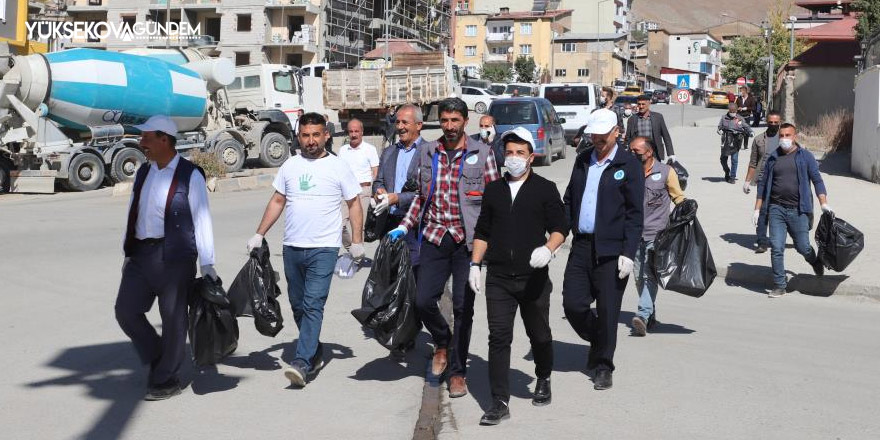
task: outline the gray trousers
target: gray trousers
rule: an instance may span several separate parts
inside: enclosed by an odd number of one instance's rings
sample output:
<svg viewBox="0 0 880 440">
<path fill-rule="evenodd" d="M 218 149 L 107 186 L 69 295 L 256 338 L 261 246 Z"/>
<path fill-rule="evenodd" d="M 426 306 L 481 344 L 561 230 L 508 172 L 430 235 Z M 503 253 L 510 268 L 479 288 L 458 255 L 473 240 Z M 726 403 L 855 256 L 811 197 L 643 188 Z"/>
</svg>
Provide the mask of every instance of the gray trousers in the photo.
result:
<svg viewBox="0 0 880 440">
<path fill-rule="evenodd" d="M 160 385 L 176 377 L 184 360 L 187 326 L 187 298 L 196 274 L 196 258 L 186 258 L 167 261 L 163 259 L 163 244 L 159 242 L 151 244 L 139 242 L 135 247 L 132 256 L 124 268 L 115 306 L 115 314 L 120 327 L 133 343 L 142 363 L 151 365 L 150 385 Z M 157 335 L 156 330 L 146 317 L 157 296 L 162 324 L 162 336 Z"/>
</svg>

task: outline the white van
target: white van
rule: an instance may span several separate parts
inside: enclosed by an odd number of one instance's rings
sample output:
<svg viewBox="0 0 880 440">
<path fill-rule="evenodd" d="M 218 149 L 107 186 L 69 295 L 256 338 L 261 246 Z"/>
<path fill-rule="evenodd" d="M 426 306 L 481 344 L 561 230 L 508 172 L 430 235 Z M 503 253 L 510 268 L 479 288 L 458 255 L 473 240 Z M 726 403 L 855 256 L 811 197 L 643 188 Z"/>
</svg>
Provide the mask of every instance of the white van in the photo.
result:
<svg viewBox="0 0 880 440">
<path fill-rule="evenodd" d="M 598 105 L 600 88 L 596 84 L 588 83 L 550 83 L 540 85 L 539 96 L 548 100 L 554 107 L 559 118 L 565 118 L 564 128 L 566 142 L 570 142 L 580 128 L 585 125 L 590 114 Z"/>
</svg>

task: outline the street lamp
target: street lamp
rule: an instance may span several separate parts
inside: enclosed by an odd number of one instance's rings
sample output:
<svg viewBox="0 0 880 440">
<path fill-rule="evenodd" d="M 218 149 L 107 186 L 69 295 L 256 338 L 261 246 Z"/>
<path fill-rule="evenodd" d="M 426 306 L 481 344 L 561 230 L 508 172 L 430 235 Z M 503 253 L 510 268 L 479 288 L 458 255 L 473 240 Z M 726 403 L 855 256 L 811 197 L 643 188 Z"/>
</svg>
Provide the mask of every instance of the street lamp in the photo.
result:
<svg viewBox="0 0 880 440">
<path fill-rule="evenodd" d="M 600 67 L 599 55 L 600 39 L 600 25 L 601 21 L 600 16 L 600 7 L 602 3 L 608 2 L 613 0 L 600 0 L 597 4 L 597 14 L 596 18 L 597 22 L 597 31 L 596 40 L 597 38 L 595 54 L 596 60 L 596 69 L 598 73 L 598 77 L 599 81 L 598 84 L 601 88 L 602 84 L 602 73 Z"/>
<path fill-rule="evenodd" d="M 790 56 L 789 61 L 793 60 L 794 56 L 795 31 L 795 22 L 797 21 L 797 17 L 793 16 L 789 16 L 790 24 L 790 28 L 791 32 L 790 41 Z"/>
</svg>

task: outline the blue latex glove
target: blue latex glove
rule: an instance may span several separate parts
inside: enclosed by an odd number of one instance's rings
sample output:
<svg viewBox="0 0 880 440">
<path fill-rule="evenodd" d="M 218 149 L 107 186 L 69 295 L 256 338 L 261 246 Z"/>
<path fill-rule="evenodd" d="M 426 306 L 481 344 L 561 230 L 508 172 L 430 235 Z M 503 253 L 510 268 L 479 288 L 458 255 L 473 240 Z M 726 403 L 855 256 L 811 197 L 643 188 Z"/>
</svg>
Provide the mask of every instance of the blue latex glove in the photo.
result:
<svg viewBox="0 0 880 440">
<path fill-rule="evenodd" d="M 402 226 L 399 226 L 394 229 L 390 231 L 386 234 L 390 237 L 392 242 L 396 241 L 405 235 L 406 235 L 408 231 L 406 227 Z"/>
</svg>

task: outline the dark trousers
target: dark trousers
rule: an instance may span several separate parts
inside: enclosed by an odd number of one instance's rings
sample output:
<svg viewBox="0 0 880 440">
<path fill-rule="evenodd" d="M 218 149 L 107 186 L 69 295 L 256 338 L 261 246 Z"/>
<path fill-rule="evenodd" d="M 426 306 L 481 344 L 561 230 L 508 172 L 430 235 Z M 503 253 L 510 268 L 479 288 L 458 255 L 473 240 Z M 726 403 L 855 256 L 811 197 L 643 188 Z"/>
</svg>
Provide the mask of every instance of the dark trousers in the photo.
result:
<svg viewBox="0 0 880 440">
<path fill-rule="evenodd" d="M 431 335 L 437 348 L 449 348 L 452 353 L 450 360 L 450 376 L 465 376 L 473 319 L 475 294 L 468 285 L 470 253 L 465 242 L 456 243 L 449 233 L 443 237 L 440 247 L 424 239 L 420 249 L 420 262 L 418 273 L 416 307 L 419 317 Z M 452 278 L 452 293 L 454 326 L 451 332 L 446 320 L 441 314 L 438 303 L 443 293 L 445 285 L 451 274 Z"/>
<path fill-rule="evenodd" d="M 151 384 L 158 385 L 177 377 L 185 355 L 187 323 L 187 297 L 196 274 L 195 258 L 167 260 L 163 258 L 163 245 L 161 241 L 150 244 L 138 242 L 129 261 L 124 267 L 115 307 L 116 318 L 122 330 L 132 341 L 143 364 L 151 364 Z M 162 324 L 162 336 L 158 334 L 145 315 L 152 307 L 154 301 L 157 297 Z"/>
<path fill-rule="evenodd" d="M 564 311 L 567 319 L 578 335 L 592 345 L 587 367 L 614 370 L 613 358 L 617 340 L 617 327 L 623 295 L 628 278 L 622 280 L 618 278 L 617 267 L 618 256 L 597 257 L 592 239 L 575 236 L 565 271 L 562 294 Z M 596 301 L 596 311 L 591 310 L 591 304 Z"/>
<path fill-rule="evenodd" d="M 507 276 L 494 273 L 491 266 L 487 272 L 486 287 L 487 316 L 489 329 L 489 353 L 488 357 L 490 386 L 493 399 L 498 400 L 509 401 L 509 377 L 511 346 L 516 312 L 519 307 L 524 326 L 530 341 L 535 364 L 535 375 L 539 378 L 549 378 L 553 367 L 553 350 L 551 329 L 549 323 L 549 300 L 552 287 L 546 267 L 529 275 L 517 276 Z"/>
</svg>

